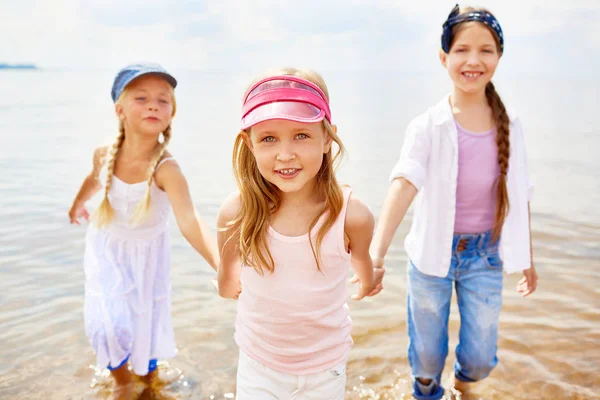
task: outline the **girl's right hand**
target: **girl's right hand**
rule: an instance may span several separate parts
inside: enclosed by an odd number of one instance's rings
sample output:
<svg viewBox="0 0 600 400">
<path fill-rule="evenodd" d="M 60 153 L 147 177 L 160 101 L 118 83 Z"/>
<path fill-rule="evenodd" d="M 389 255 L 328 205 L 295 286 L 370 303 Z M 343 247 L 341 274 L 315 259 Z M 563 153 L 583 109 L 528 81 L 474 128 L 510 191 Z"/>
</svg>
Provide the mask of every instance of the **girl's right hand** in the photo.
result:
<svg viewBox="0 0 600 400">
<path fill-rule="evenodd" d="M 88 221 L 90 216 L 89 213 L 85 207 L 84 203 L 79 203 L 75 202 L 72 206 L 68 213 L 71 225 L 72 224 L 80 224 L 80 219 L 82 218 Z"/>
<path fill-rule="evenodd" d="M 236 300 L 238 300 L 240 295 L 242 291 L 242 288 L 241 283 L 239 283 L 236 295 L 233 297 L 232 298 Z M 217 279 L 212 279 L 211 282 L 212 286 L 216 289 L 217 293 L 219 290 L 219 288 Z"/>
<path fill-rule="evenodd" d="M 351 279 L 350 284 L 359 283 L 358 292 L 352 296 L 352 300 L 360 300 L 368 296 L 374 296 L 378 294 L 383 288 L 382 280 L 385 274 L 385 270 L 382 266 L 373 268 L 373 282 L 369 285 L 364 285 L 362 281 L 356 275 Z"/>
</svg>

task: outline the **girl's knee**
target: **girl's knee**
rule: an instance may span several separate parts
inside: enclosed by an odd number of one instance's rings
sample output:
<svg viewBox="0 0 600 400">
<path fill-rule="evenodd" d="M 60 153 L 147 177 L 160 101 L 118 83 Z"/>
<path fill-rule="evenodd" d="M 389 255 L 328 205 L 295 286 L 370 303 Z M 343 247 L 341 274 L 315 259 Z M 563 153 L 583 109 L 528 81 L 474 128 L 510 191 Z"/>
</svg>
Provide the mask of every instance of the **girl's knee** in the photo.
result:
<svg viewBox="0 0 600 400">
<path fill-rule="evenodd" d="M 417 352 L 410 355 L 410 359 L 413 370 L 413 374 L 424 380 L 428 379 L 432 379 L 438 376 L 442 372 L 445 362 L 447 353 L 439 349 L 425 348 L 426 349 L 421 349 Z"/>
<path fill-rule="evenodd" d="M 461 380 L 467 382 L 473 382 L 481 380 L 485 378 L 490 374 L 497 364 L 497 358 L 494 356 L 490 358 L 476 357 L 467 360 L 461 363 L 457 361 L 455 365 L 455 375 Z"/>
</svg>

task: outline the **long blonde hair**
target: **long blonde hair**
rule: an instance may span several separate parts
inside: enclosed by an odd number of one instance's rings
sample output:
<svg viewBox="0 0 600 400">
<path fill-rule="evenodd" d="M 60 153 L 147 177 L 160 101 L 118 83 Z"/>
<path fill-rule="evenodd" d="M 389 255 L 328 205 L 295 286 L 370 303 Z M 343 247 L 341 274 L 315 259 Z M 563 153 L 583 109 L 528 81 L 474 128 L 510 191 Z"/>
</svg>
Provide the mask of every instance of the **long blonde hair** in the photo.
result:
<svg viewBox="0 0 600 400">
<path fill-rule="evenodd" d="M 507 174 L 509 163 L 510 152 L 509 129 L 510 120 L 504 104 L 491 81 L 486 84 L 485 93 L 488 104 L 491 108 L 493 117 L 497 132 L 496 135 L 496 140 L 498 151 L 498 161 L 500 169 L 500 174 L 496 180 L 494 188 L 496 195 L 495 223 L 492 232 L 493 239 L 499 239 L 503 225 L 510 206 L 507 187 Z M 467 21 L 458 24 L 452 27 L 450 48 L 451 48 L 458 34 L 469 26 L 474 23 L 480 23 L 490 31 L 496 43 L 497 50 L 501 56 L 502 50 L 500 39 L 496 31 L 487 25 L 476 21 Z M 460 9 L 459 13 L 462 14 L 473 12 L 486 12 L 492 14 L 487 9 L 483 8 L 464 7 Z"/>
<path fill-rule="evenodd" d="M 93 221 L 98 228 L 104 227 L 110 224 L 114 218 L 115 212 L 110 203 L 108 196 L 111 187 L 117 155 L 125 139 L 126 135 L 124 122 L 120 119 L 119 124 L 119 133 L 109 150 L 107 164 L 107 176 L 103 198 L 99 206 L 93 216 Z M 131 219 L 130 224 L 135 225 L 140 224 L 149 214 L 151 202 L 150 191 L 155 171 L 157 166 L 164 154 L 171 139 L 171 124 L 169 124 L 162 133 L 163 137 L 162 143 L 158 141 L 154 151 L 150 163 L 146 178 L 147 186 L 143 199 L 137 204 Z M 169 85 L 171 92 L 170 92 L 173 103 L 172 117 L 176 114 L 176 101 L 172 87 Z M 125 87 L 115 104 L 122 104 L 123 100 L 129 91 Z"/>
<path fill-rule="evenodd" d="M 244 139 L 245 135 L 250 136 L 250 129 L 239 133 L 235 141 L 232 160 L 234 174 L 240 193 L 240 207 L 238 215 L 227 225 L 226 230 L 232 233 L 229 238 L 239 236 L 238 248 L 243 265 L 251 265 L 258 273 L 263 274 L 265 269 L 273 273 L 275 267 L 273 259 L 268 247 L 266 236 L 270 215 L 278 210 L 281 200 L 280 190 L 260 174 L 253 154 Z M 320 248 L 326 232 L 332 227 L 343 207 L 343 194 L 334 174 L 345 151 L 344 146 L 333 128 L 327 120 L 323 119 L 322 123 L 325 131 L 338 147 L 334 154 L 332 147 L 323 156 L 323 161 L 320 169 L 316 176 L 316 188 L 318 196 L 325 199 L 325 206 L 321 213 L 310 223 L 309 234 L 323 214 L 328 214 L 316 235 L 316 243 L 313 243 L 312 235 L 309 235 L 310 245 L 319 270 L 321 270 L 321 255 Z M 329 96 L 326 84 L 319 74 L 310 70 L 300 70 L 293 68 L 285 68 L 268 75 L 286 75 L 298 77 L 311 81 L 323 90 L 329 102 Z"/>
</svg>

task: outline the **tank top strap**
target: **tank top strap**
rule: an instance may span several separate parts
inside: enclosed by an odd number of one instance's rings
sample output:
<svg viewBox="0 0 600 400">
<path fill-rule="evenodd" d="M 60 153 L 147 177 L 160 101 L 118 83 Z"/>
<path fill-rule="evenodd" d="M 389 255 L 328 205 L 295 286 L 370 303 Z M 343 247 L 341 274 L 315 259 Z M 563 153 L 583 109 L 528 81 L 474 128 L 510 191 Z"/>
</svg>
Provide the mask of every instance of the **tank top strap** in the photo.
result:
<svg viewBox="0 0 600 400">
<path fill-rule="evenodd" d="M 349 186 L 342 187 L 343 201 L 343 205 L 341 210 L 334 224 L 331 229 L 331 233 L 335 236 L 335 240 L 337 244 L 340 254 L 349 257 L 349 253 L 347 253 L 345 243 L 345 223 L 349 200 L 353 189 Z"/>
<path fill-rule="evenodd" d="M 340 217 L 342 217 L 342 215 L 345 221 L 345 217 L 347 210 L 349 199 L 350 196 L 352 192 L 352 188 L 349 186 L 346 186 L 342 187 L 343 198 L 344 200 L 342 209 L 340 212 Z"/>
<path fill-rule="evenodd" d="M 168 161 L 175 160 L 175 158 L 173 157 L 167 157 L 163 159 L 156 165 L 155 172 L 166 162 Z"/>
</svg>

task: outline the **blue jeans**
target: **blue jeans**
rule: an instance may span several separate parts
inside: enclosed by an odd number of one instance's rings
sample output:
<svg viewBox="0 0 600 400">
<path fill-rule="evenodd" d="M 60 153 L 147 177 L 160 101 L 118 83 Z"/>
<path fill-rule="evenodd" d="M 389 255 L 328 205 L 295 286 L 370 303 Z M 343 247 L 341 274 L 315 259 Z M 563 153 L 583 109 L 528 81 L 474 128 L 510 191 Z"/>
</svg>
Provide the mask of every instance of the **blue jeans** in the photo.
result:
<svg viewBox="0 0 600 400">
<path fill-rule="evenodd" d="M 498 250 L 498 242 L 493 242 L 490 231 L 482 234 L 455 234 L 453 240 L 451 265 L 447 276 L 443 278 L 427 275 L 420 271 L 409 261 L 407 292 L 409 345 L 408 356 L 412 370 L 414 397 L 419 400 L 437 400 L 442 398 L 444 391 L 440 384 L 441 376 L 448 350 L 448 323 L 453 283 L 456 289 L 457 299 L 461 320 L 454 372 L 456 377 L 462 381 L 473 382 L 486 378 L 497 363 L 496 355 L 499 317 L 502 301 L 503 269 Z M 421 378 L 432 381 L 426 386 L 416 379 Z"/>
</svg>

